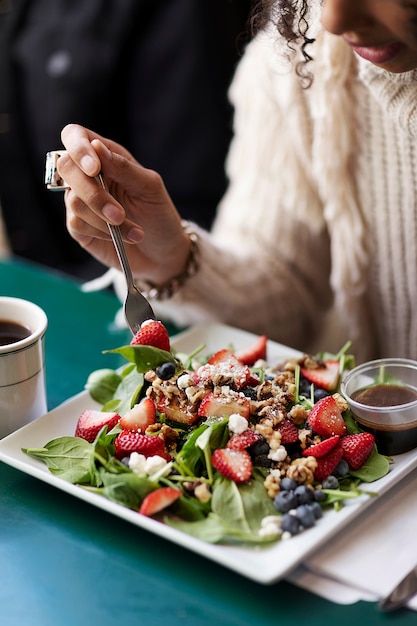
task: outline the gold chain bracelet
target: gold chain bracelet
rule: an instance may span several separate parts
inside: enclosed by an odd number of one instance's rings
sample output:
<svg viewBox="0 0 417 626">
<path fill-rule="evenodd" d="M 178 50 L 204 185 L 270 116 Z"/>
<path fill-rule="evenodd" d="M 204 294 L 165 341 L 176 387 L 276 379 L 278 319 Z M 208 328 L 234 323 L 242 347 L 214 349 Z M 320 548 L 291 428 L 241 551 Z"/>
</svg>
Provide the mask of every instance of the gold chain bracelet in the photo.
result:
<svg viewBox="0 0 417 626">
<path fill-rule="evenodd" d="M 190 248 L 188 257 L 185 268 L 181 273 L 162 285 L 158 286 L 148 281 L 138 280 L 138 286 L 147 299 L 156 300 L 165 300 L 171 298 L 186 281 L 197 273 L 199 266 L 199 247 L 198 243 L 199 239 L 198 235 L 187 221 L 183 220 L 181 222 L 184 232 L 190 238 Z"/>
</svg>

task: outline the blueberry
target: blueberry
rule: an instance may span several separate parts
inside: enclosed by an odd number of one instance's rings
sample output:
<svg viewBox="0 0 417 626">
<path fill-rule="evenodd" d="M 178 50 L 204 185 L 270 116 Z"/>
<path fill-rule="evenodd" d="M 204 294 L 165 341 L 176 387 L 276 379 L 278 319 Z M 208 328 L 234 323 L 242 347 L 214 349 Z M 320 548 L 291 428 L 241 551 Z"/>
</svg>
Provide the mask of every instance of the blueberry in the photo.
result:
<svg viewBox="0 0 417 626">
<path fill-rule="evenodd" d="M 295 490 L 294 492 L 297 498 L 298 504 L 308 504 L 314 501 L 314 491 L 305 485 L 299 485 Z"/>
<path fill-rule="evenodd" d="M 341 460 L 338 464 L 333 472 L 333 476 L 337 478 L 342 478 L 348 474 L 349 470 L 349 466 L 346 460 L 345 459 L 341 459 Z"/>
<path fill-rule="evenodd" d="M 295 535 L 299 533 L 301 529 L 301 524 L 298 518 L 294 515 L 287 513 L 283 517 L 281 521 L 281 528 L 282 532 L 287 532 L 291 534 L 291 535 Z"/>
<path fill-rule="evenodd" d="M 274 462 L 272 459 L 268 458 L 268 454 L 259 454 L 251 456 L 253 465 L 259 467 L 271 468 L 274 466 Z"/>
<path fill-rule="evenodd" d="M 293 491 L 280 491 L 274 500 L 274 504 L 278 511 L 282 513 L 286 513 L 297 506 L 297 498 Z"/>
<path fill-rule="evenodd" d="M 280 489 L 284 491 L 294 490 L 298 487 L 296 481 L 290 478 L 286 477 L 284 477 L 280 482 Z"/>
<path fill-rule="evenodd" d="M 160 365 L 156 370 L 156 375 L 162 380 L 168 380 L 174 376 L 176 369 L 174 364 L 170 362 L 165 362 Z"/>
<path fill-rule="evenodd" d="M 257 393 L 256 388 L 248 386 L 246 386 L 240 389 L 241 394 L 242 393 L 247 397 L 252 400 L 256 401 L 257 399 Z"/>
<path fill-rule="evenodd" d="M 316 520 L 322 517 L 323 513 L 322 508 L 318 502 L 319 501 L 316 501 L 306 506 L 309 506 Z"/>
<path fill-rule="evenodd" d="M 336 489 L 339 487 L 339 483 L 337 478 L 336 477 L 331 475 L 326 478 L 322 483 L 322 488 L 325 489 Z"/>
<path fill-rule="evenodd" d="M 269 445 L 266 440 L 263 438 L 255 442 L 251 447 L 250 445 L 250 450 L 251 454 L 255 456 L 260 455 L 268 455 L 270 450 Z"/>
<path fill-rule="evenodd" d="M 316 489 L 314 492 L 314 500 L 317 502 L 323 502 L 326 500 L 327 496 L 321 489 Z"/>
<path fill-rule="evenodd" d="M 304 504 L 297 507 L 296 512 L 296 516 L 304 528 L 309 528 L 314 526 L 316 518 L 311 506 L 312 505 Z"/>
<path fill-rule="evenodd" d="M 314 393 L 314 401 L 315 403 L 324 398 L 330 395 L 329 392 L 324 389 L 320 388 L 315 388 Z"/>
</svg>

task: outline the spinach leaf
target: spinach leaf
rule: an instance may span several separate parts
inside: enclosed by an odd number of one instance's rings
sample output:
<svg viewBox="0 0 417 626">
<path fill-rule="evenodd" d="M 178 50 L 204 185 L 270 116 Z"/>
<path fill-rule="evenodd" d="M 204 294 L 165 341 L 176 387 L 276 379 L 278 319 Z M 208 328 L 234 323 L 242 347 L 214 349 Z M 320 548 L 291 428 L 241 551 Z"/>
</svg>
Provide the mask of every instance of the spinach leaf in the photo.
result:
<svg viewBox="0 0 417 626">
<path fill-rule="evenodd" d="M 375 446 L 371 454 L 362 466 L 357 470 L 350 470 L 348 475 L 358 478 L 364 482 L 372 482 L 377 480 L 389 473 L 389 460 L 384 456 L 378 453 Z"/>
<path fill-rule="evenodd" d="M 30 456 L 37 458 L 45 462 L 50 472 L 71 483 L 76 484 L 91 484 L 95 482 L 92 473 L 92 468 L 94 464 L 94 449 L 92 445 L 85 440 L 75 437 L 65 436 L 53 440 L 47 443 L 44 448 L 22 448 L 22 451 Z"/>
<path fill-rule="evenodd" d="M 121 381 L 121 376 L 112 369 L 100 369 L 93 372 L 88 376 L 85 388 L 90 394 L 92 398 L 100 404 L 103 405 L 113 398 L 114 393 Z"/>
<path fill-rule="evenodd" d="M 113 353 L 120 354 L 130 362 L 135 364 L 138 372 L 144 373 L 150 370 L 153 370 L 163 363 L 167 362 L 171 362 L 178 368 L 182 368 L 180 362 L 169 352 L 151 346 L 143 345 L 129 345 L 109 350 L 104 351 L 104 353 Z"/>
</svg>

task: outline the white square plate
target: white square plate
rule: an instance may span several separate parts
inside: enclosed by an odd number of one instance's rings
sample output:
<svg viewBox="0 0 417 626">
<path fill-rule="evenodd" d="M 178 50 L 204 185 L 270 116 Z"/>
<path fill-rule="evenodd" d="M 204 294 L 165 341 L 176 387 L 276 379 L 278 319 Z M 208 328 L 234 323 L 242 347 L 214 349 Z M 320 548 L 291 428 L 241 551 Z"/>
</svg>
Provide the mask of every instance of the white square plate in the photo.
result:
<svg viewBox="0 0 417 626">
<path fill-rule="evenodd" d="M 329 511 L 317 523 L 314 527 L 288 540 L 278 542 L 268 547 L 248 547 L 208 544 L 162 523 L 146 517 L 75 485 L 69 483 L 51 474 L 44 463 L 23 453 L 20 448 L 42 447 L 49 441 L 57 437 L 73 434 L 79 415 L 87 408 L 99 408 L 86 391 L 82 392 L 55 409 L 0 441 L 0 460 L 24 472 L 123 519 L 210 559 L 259 583 L 268 584 L 278 581 L 342 529 L 377 499 L 370 497 L 361 497 L 351 501 L 339 512 Z M 225 325 L 214 324 L 203 326 L 197 326 L 173 338 L 172 344 L 178 352 L 191 352 L 202 343 L 206 344 L 207 353 L 233 345 L 237 349 L 247 346 L 256 336 Z M 417 450 L 396 456 L 390 473 L 382 479 L 364 487 L 370 491 L 383 494 L 417 466 Z M 273 364 L 300 353 L 283 345 L 268 341 L 268 362 Z"/>
</svg>

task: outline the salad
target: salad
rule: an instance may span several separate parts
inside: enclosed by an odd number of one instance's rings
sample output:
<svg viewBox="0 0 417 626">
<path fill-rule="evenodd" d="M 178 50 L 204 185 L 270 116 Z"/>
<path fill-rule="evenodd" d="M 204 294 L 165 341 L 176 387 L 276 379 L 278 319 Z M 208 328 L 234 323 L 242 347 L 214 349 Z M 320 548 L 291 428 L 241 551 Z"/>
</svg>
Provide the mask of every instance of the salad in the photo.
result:
<svg viewBox="0 0 417 626">
<path fill-rule="evenodd" d="M 343 371 L 355 364 L 347 343 L 338 354 L 303 355 L 273 364 L 267 363 L 267 338 L 261 335 L 243 350 L 235 350 L 231 344 L 207 355 L 203 344 L 191 354 L 180 354 L 171 349 L 168 333 L 161 321 L 145 321 L 130 344 L 110 351 L 120 354 L 127 363 L 117 370 L 103 369 L 91 373 L 85 387 L 102 410 L 87 408 L 78 418 L 75 432 L 48 442 L 41 448 L 24 448 L 23 452 L 44 462 L 54 475 L 144 515 L 150 516 L 207 542 L 218 543 L 265 544 L 292 537 L 316 525 L 328 508 L 340 508 L 346 500 L 366 493 L 358 485 L 373 482 L 389 472 L 389 460 L 377 452 L 373 435 L 360 430 L 338 388 Z"/>
</svg>

